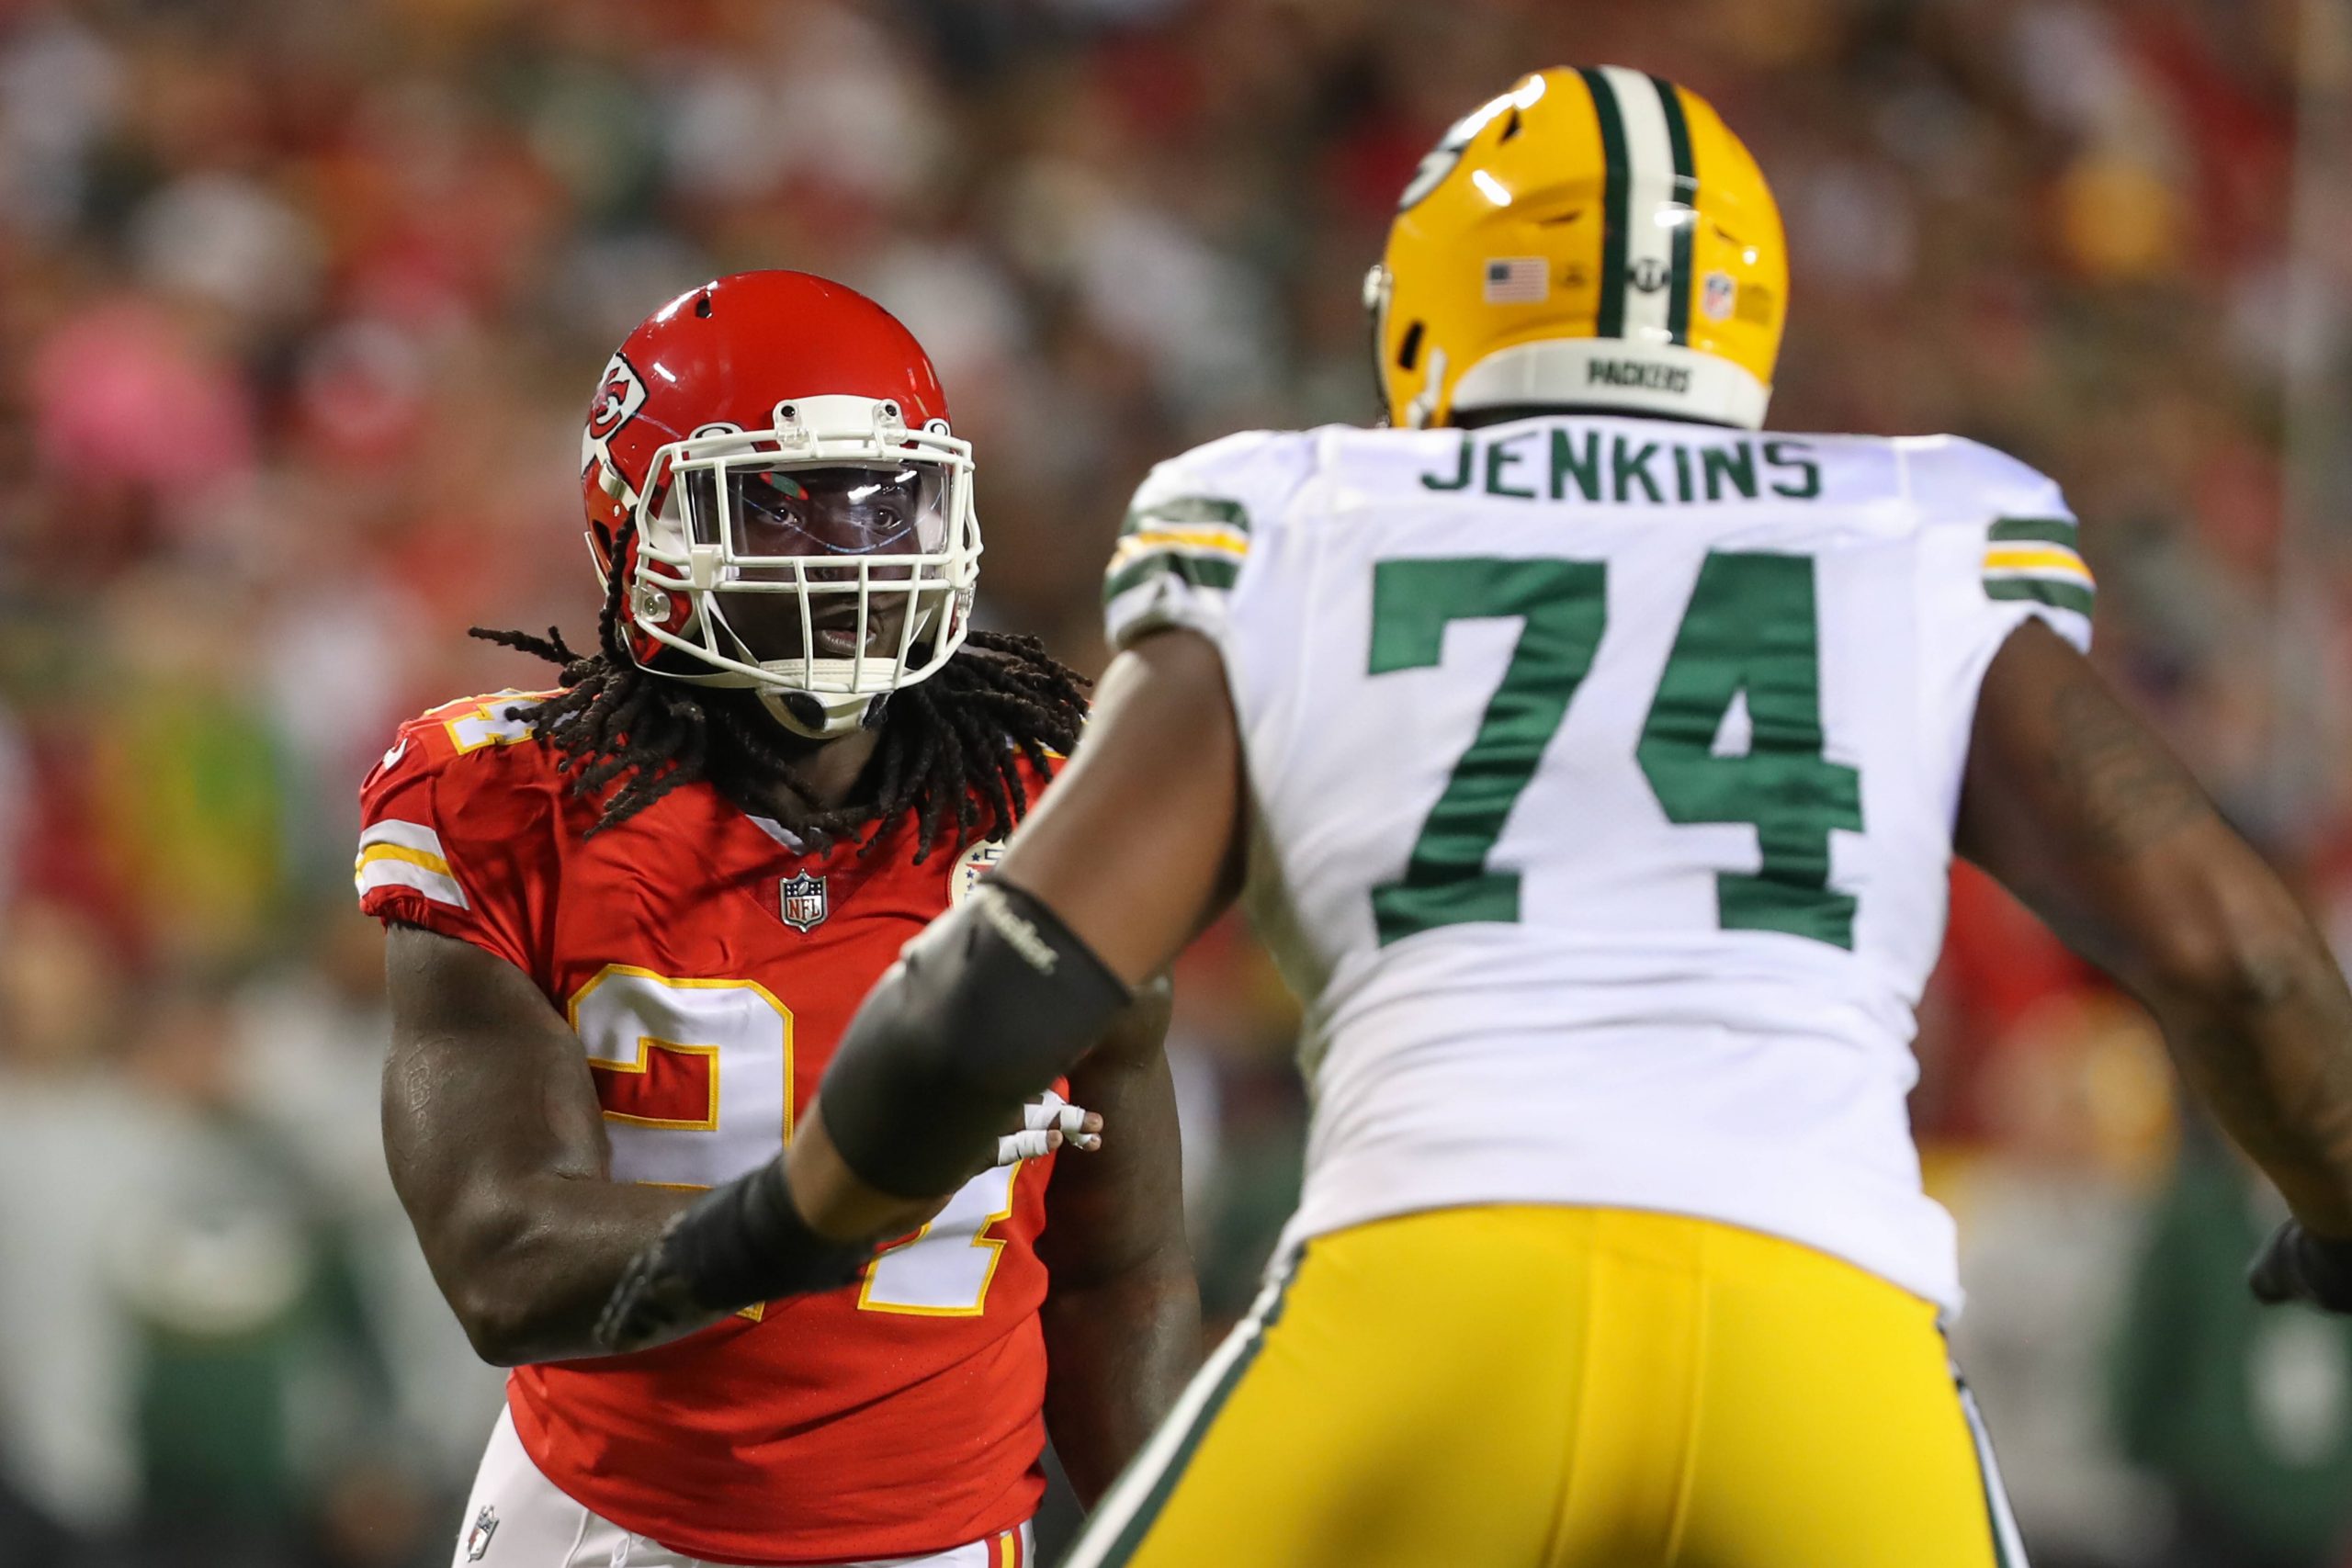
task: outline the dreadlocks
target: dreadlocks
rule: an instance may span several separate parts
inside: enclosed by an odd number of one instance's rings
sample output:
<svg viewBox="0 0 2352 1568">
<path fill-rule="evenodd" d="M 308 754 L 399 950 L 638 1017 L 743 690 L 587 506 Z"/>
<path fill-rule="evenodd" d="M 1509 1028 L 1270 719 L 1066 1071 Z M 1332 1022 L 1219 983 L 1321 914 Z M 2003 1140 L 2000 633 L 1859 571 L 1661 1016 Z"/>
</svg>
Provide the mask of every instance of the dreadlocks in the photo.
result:
<svg viewBox="0 0 2352 1568">
<path fill-rule="evenodd" d="M 1085 712 L 1086 680 L 1051 658 L 1037 638 L 976 631 L 935 675 L 889 696 L 863 802 L 821 809 L 798 783 L 789 746 L 743 693 L 695 688 L 641 670 L 623 645 L 620 621 L 625 573 L 615 570 L 600 617 L 598 653 L 577 655 L 553 626 L 545 639 L 526 633 L 472 628 L 472 636 L 538 656 L 561 667 L 562 692 L 532 711 L 532 735 L 554 749 L 574 795 L 585 796 L 617 783 L 591 833 L 617 826 L 682 785 L 707 779 L 739 807 L 776 816 L 817 849 L 913 809 L 918 819 L 917 863 L 929 854 L 951 818 L 958 840 L 982 827 L 980 804 L 989 809 L 984 837 L 1008 836 L 1029 805 L 1016 759 L 1023 756 L 1043 772 L 1052 752 L 1068 753 L 1078 739 Z"/>
</svg>

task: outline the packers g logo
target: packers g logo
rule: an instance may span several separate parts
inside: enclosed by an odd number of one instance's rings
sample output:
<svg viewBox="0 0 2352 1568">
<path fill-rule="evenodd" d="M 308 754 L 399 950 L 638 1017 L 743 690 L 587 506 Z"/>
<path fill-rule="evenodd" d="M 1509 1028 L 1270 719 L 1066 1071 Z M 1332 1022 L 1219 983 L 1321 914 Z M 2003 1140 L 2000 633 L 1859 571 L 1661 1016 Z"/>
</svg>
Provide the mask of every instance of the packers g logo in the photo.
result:
<svg viewBox="0 0 2352 1568">
<path fill-rule="evenodd" d="M 1431 151 L 1424 156 L 1396 204 L 1400 213 L 1409 209 L 1430 195 L 1458 164 L 1468 143 L 1492 120 L 1508 111 L 1524 109 L 1533 105 L 1545 92 L 1545 83 L 1539 74 L 1477 107 L 1450 127 Z"/>
<path fill-rule="evenodd" d="M 1485 122 L 1484 109 L 1457 122 L 1423 158 L 1398 200 L 1398 211 L 1408 210 L 1428 196 L 1455 168 L 1469 140 Z"/>
</svg>

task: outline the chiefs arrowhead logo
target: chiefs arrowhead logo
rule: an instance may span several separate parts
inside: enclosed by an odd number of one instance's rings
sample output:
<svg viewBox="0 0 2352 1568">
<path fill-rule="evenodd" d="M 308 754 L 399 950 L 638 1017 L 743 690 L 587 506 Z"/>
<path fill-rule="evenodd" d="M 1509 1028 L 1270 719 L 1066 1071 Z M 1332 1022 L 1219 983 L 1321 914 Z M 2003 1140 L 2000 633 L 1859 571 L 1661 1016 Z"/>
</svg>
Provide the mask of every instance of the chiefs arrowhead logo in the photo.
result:
<svg viewBox="0 0 2352 1568">
<path fill-rule="evenodd" d="M 646 388 L 638 374 L 622 355 L 616 352 L 605 367 L 600 389 L 588 418 L 587 432 L 592 440 L 607 439 L 640 410 L 646 397 Z"/>
</svg>

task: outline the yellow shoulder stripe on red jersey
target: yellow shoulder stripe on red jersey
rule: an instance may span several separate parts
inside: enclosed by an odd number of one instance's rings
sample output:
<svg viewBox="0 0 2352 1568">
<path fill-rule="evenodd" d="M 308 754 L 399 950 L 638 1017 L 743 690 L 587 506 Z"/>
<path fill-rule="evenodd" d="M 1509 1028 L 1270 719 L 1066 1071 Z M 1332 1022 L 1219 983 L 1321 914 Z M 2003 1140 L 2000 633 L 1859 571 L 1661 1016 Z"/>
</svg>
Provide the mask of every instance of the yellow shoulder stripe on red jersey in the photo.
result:
<svg viewBox="0 0 2352 1568">
<path fill-rule="evenodd" d="M 450 868 L 437 833 L 424 824 L 388 818 L 368 827 L 360 836 L 358 853 L 355 861 L 355 886 L 362 897 L 374 889 L 395 886 L 407 886 L 435 901 L 464 910 L 469 906 Z"/>
</svg>

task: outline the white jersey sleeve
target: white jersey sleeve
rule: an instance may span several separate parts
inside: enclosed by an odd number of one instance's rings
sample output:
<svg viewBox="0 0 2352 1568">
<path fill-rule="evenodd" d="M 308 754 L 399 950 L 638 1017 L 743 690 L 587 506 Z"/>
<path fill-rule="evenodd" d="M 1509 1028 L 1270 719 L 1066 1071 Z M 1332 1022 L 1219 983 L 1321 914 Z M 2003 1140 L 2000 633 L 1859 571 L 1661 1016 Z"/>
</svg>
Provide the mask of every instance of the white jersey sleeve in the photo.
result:
<svg viewBox="0 0 2352 1568">
<path fill-rule="evenodd" d="M 1895 443 L 1904 457 L 1905 480 L 1924 527 L 1947 536 L 1938 541 L 1954 570 L 1951 576 L 1973 590 L 1953 594 L 1954 608 L 1963 607 L 1996 642 L 2028 618 L 2041 618 L 2081 650 L 2089 648 L 2095 582 L 2078 547 L 2076 522 L 2054 480 L 2001 453 L 1965 439 L 1941 437 Z M 1962 558 L 1973 553 L 1973 571 L 1961 568 Z"/>
<path fill-rule="evenodd" d="M 1186 627 L 1224 645 L 1231 599 L 1249 559 L 1254 528 L 1289 504 L 1309 470 L 1296 436 L 1253 431 L 1221 439 L 1156 466 L 1138 489 L 1106 570 L 1103 591 L 1109 646 L 1118 652 L 1149 631 L 1170 626 Z"/>
<path fill-rule="evenodd" d="M 1942 804 L 1947 818 L 1956 813 L 1979 691 L 1992 659 L 2018 626 L 2039 618 L 2081 651 L 2089 649 L 2095 581 L 2076 545 L 2077 525 L 2054 481 L 2002 453 L 1964 439 L 1938 437 L 1896 442 L 1910 501 L 1920 517 L 1917 601 L 1921 617 L 1921 713 L 1936 717 L 1935 750 L 1947 792 Z"/>
</svg>

